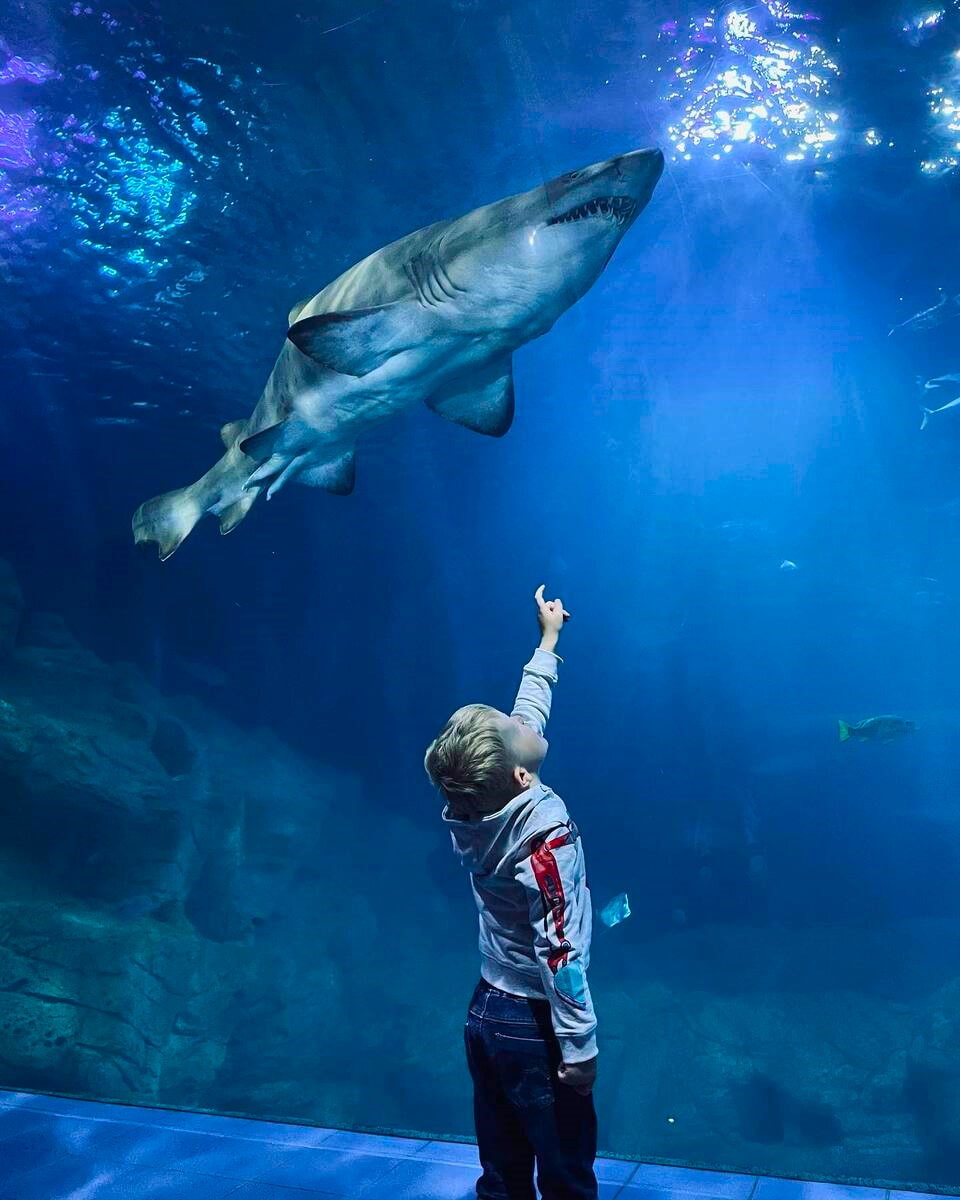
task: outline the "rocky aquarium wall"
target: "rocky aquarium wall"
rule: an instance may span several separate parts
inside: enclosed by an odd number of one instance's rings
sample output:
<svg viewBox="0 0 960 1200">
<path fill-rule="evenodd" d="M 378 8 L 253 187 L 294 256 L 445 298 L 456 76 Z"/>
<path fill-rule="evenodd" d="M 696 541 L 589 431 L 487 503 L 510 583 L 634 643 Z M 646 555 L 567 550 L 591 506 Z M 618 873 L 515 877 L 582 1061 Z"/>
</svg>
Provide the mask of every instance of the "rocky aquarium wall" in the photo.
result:
<svg viewBox="0 0 960 1200">
<path fill-rule="evenodd" d="M 203 1108 L 324 1123 L 445 1124 L 444 1107 L 454 1101 L 466 1115 L 459 1066 L 448 1045 L 458 1026 L 460 955 L 437 944 L 451 921 L 442 901 L 424 889 L 400 946 L 389 932 L 402 906 L 378 912 L 356 873 L 373 870 L 362 786 L 356 775 L 324 767 L 288 748 L 269 730 L 242 731 L 189 696 L 162 696 L 130 663 L 106 663 L 78 642 L 57 614 L 27 611 L 14 572 L 2 563 L 2 680 L 0 776 L 3 833 L 0 1037 L 3 1085 L 120 1101 Z M 376 844 L 425 871 L 424 842 L 401 816 L 378 816 Z M 405 979 L 401 964 L 415 959 L 436 964 L 436 992 L 421 998 Z M 382 1112 L 368 1108 L 364 1063 L 380 1063 Z M 398 961 L 390 973 L 369 970 L 376 955 Z M 451 1077 L 445 1095 L 436 1091 L 443 1076 Z"/>
</svg>

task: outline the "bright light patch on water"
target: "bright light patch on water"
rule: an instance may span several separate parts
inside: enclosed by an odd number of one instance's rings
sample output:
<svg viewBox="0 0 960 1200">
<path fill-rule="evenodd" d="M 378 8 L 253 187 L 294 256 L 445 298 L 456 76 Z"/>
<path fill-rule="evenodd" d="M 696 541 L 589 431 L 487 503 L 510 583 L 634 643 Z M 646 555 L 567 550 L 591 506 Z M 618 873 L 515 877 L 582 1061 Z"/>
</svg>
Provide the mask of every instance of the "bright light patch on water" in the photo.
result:
<svg viewBox="0 0 960 1200">
<path fill-rule="evenodd" d="M 148 34 L 157 23 L 138 22 L 132 28 L 106 10 L 73 2 L 68 13 L 86 26 L 82 43 L 94 62 L 42 61 L 26 47 L 14 47 L 0 39 L 0 233 L 8 254 L 30 257 L 44 243 L 78 250 L 110 284 L 112 293 L 156 277 L 167 267 L 180 274 L 156 295 L 176 299 L 185 293 L 184 283 L 197 281 L 190 261 L 184 261 L 182 229 L 194 213 L 201 220 L 200 197 L 216 198 L 221 214 L 237 202 L 236 186 L 249 181 L 247 155 L 261 138 L 251 97 L 262 68 L 246 62 L 243 77 L 208 59 L 171 57 Z M 19 236 L 31 229 L 31 242 Z"/>
<path fill-rule="evenodd" d="M 831 85 L 839 74 L 839 66 L 811 36 L 810 25 L 818 19 L 813 13 L 798 11 L 779 0 L 765 0 L 747 9 L 712 10 L 683 24 L 672 20 L 661 27 L 660 39 L 675 41 L 679 47 L 671 62 L 671 76 L 664 98 L 680 115 L 667 129 L 674 148 L 674 161 L 706 156 L 718 159 L 732 153 L 744 158 L 763 152 L 777 155 L 787 162 L 829 159 L 840 134 L 840 113 L 828 103 Z"/>
<path fill-rule="evenodd" d="M 37 116 L 35 110 L 29 109 L 21 112 L 0 112 L 0 169 L 9 168 L 25 168 L 33 165 L 32 143 Z"/>
<path fill-rule="evenodd" d="M 18 180 L 18 173 L 31 171 L 36 166 L 33 151 L 37 113 L 33 108 L 0 109 L 0 224 L 8 233 L 18 233 L 30 226 L 41 214 L 43 202 L 43 190 L 31 182 Z M 50 79 L 60 78 L 58 72 L 46 64 L 29 60 L 17 55 L 9 55 L 0 67 L 0 87 L 18 83 L 40 85 Z"/>
<path fill-rule="evenodd" d="M 75 194 L 73 220 L 83 235 L 82 244 L 99 253 L 110 254 L 110 247 L 129 238 L 142 243 L 124 252 L 124 259 L 153 277 L 168 262 L 156 249 L 179 227 L 185 223 L 198 196 L 190 187 L 184 163 L 151 141 L 139 120 L 127 108 L 117 107 L 108 112 L 102 120 L 102 133 L 97 143 L 99 158 L 98 170 L 87 178 L 87 186 Z"/>
<path fill-rule="evenodd" d="M 946 15 L 946 11 L 940 7 L 939 9 L 919 10 L 903 22 L 900 30 L 911 45 L 918 45 L 936 29 L 943 21 Z"/>
<path fill-rule="evenodd" d="M 924 160 L 920 165 L 923 172 L 930 175 L 941 175 L 955 170 L 960 164 L 960 49 L 954 53 L 944 79 L 927 90 L 928 105 L 934 124 L 934 132 L 943 147 L 939 155 Z"/>
<path fill-rule="evenodd" d="M 60 78 L 59 73 L 47 65 L 27 60 L 17 55 L 12 55 L 0 68 L 0 86 L 20 81 L 36 84 L 40 84 L 50 79 Z"/>
</svg>

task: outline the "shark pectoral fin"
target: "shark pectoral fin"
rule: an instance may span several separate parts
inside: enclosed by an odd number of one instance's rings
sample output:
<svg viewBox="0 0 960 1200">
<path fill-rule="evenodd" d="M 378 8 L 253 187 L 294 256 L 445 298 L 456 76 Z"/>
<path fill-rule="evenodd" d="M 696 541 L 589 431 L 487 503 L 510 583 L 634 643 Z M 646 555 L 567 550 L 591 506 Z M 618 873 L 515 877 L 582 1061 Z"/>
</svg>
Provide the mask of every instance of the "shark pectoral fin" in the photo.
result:
<svg viewBox="0 0 960 1200">
<path fill-rule="evenodd" d="M 328 312 L 308 317 L 293 324 L 287 334 L 290 341 L 303 353 L 321 365 L 341 374 L 363 376 L 378 368 L 395 354 L 417 343 L 424 335 L 417 305 L 411 302 L 395 302 L 380 306 L 343 312 Z"/>
<path fill-rule="evenodd" d="M 225 535 L 232 531 L 243 519 L 247 514 L 259 495 L 260 488 L 252 488 L 244 492 L 240 499 L 224 508 L 218 513 L 220 530 L 221 535 Z"/>
<path fill-rule="evenodd" d="M 293 325 L 297 320 L 302 311 L 313 297 L 296 302 L 289 311 L 287 321 L 288 327 Z"/>
<path fill-rule="evenodd" d="M 226 449 L 230 449 L 241 434 L 247 422 L 241 419 L 225 423 L 221 428 L 220 435 L 223 443 Z"/>
<path fill-rule="evenodd" d="M 434 397 L 427 400 L 428 407 L 448 420 L 458 423 L 476 432 L 498 437 L 506 433 L 511 425 L 514 413 L 514 392 L 511 360 L 507 359 L 496 364 L 476 380 L 476 384 L 471 390 Z"/>
<path fill-rule="evenodd" d="M 285 422 L 280 422 L 243 439 L 239 444 L 239 448 L 244 454 L 258 462 L 263 463 L 273 455 L 278 440 L 285 426 Z"/>
<path fill-rule="evenodd" d="M 332 462 L 303 470 L 297 475 L 297 482 L 320 488 L 339 495 L 348 495 L 353 491 L 355 484 L 355 451 L 351 449 Z"/>
</svg>

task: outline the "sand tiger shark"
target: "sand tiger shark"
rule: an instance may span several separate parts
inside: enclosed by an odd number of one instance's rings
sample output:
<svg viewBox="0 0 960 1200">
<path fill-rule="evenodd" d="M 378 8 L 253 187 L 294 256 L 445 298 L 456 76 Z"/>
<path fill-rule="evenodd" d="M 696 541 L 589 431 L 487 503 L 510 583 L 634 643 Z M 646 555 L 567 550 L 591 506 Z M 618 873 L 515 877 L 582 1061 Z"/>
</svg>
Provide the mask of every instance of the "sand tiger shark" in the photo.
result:
<svg viewBox="0 0 960 1200">
<path fill-rule="evenodd" d="M 575 170 L 528 191 L 479 208 L 462 217 L 433 224 L 377 250 L 289 312 L 287 338 L 252 416 L 223 425 L 224 456 L 195 483 L 144 502 L 133 516 L 135 541 L 158 543 L 160 559 L 169 559 L 205 512 L 217 516 L 224 535 L 236 527 L 263 491 L 269 498 L 292 481 L 345 495 L 354 489 L 356 444 L 365 432 L 406 407 L 422 401 L 441 416 L 483 434 L 499 437 L 509 429 L 514 411 L 512 353 L 546 332 L 597 280 L 627 230 L 647 204 L 663 171 L 663 154 L 646 148 Z"/>
</svg>

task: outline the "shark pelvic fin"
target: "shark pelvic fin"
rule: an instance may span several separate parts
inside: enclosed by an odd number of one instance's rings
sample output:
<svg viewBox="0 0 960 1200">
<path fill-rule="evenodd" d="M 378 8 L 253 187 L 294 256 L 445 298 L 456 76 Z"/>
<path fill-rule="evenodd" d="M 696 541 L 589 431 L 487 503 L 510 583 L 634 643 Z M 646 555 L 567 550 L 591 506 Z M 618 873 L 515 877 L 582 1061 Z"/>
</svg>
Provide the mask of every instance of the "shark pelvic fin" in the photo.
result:
<svg viewBox="0 0 960 1200">
<path fill-rule="evenodd" d="M 230 449 L 241 434 L 247 422 L 241 419 L 225 423 L 221 428 L 220 433 L 221 439 L 226 449 Z"/>
<path fill-rule="evenodd" d="M 313 297 L 309 297 L 306 299 L 298 301 L 293 305 L 289 311 L 287 321 L 288 327 L 293 325 L 297 320 L 302 311 Z"/>
<path fill-rule="evenodd" d="M 251 488 L 243 493 L 241 498 L 220 511 L 218 515 L 221 535 L 225 535 L 232 531 L 246 516 L 259 494 L 259 488 Z"/>
<path fill-rule="evenodd" d="M 296 481 L 309 486 L 318 487 L 337 495 L 349 495 L 355 488 L 355 450 L 351 449 L 330 463 L 305 469 L 297 474 Z"/>
<path fill-rule="evenodd" d="M 273 454 L 252 473 L 244 485 L 255 499 L 262 485 L 267 485 L 267 500 L 292 481 L 323 489 L 335 494 L 349 495 L 355 486 L 355 452 L 352 448 L 329 462 L 307 467 L 308 460 L 305 455 L 285 456 L 282 452 Z"/>
<path fill-rule="evenodd" d="M 425 335 L 417 304 L 401 301 L 370 308 L 341 312 L 328 312 L 308 317 L 293 324 L 287 334 L 290 341 L 303 353 L 322 366 L 342 374 L 362 376 L 374 371 L 395 354 L 420 342 Z"/>
<path fill-rule="evenodd" d="M 447 419 L 479 433 L 497 437 L 504 435 L 510 427 L 514 416 L 514 391 L 511 359 L 505 359 L 496 363 L 476 378 L 474 387 L 459 393 L 431 397 L 426 403 L 432 410 Z"/>
</svg>

